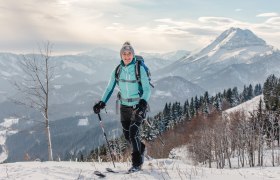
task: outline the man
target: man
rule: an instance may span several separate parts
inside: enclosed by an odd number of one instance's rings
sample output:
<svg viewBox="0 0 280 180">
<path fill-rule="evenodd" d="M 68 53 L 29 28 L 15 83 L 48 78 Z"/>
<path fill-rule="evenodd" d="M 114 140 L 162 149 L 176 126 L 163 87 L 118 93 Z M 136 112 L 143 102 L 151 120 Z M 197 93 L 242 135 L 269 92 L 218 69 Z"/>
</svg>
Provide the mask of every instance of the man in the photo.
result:
<svg viewBox="0 0 280 180">
<path fill-rule="evenodd" d="M 123 132 L 126 139 L 132 146 L 132 167 L 127 171 L 131 172 L 135 172 L 140 170 L 144 160 L 145 145 L 140 140 L 139 133 L 140 127 L 142 123 L 145 118 L 147 109 L 147 102 L 150 98 L 151 92 L 148 76 L 143 66 L 140 66 L 140 84 L 137 80 L 136 75 L 136 60 L 134 50 L 129 42 L 125 42 L 122 47 L 120 51 L 121 60 L 120 67 L 115 69 L 112 73 L 111 78 L 105 91 L 102 97 L 101 101 L 94 105 L 93 109 L 96 114 L 100 113 L 101 109 L 105 108 L 107 102 L 112 94 L 117 83 L 120 90 L 120 100 L 121 104 L 120 108 L 121 116 L 121 123 L 123 128 Z M 116 73 L 119 69 L 119 76 L 120 77 L 116 78 Z"/>
</svg>

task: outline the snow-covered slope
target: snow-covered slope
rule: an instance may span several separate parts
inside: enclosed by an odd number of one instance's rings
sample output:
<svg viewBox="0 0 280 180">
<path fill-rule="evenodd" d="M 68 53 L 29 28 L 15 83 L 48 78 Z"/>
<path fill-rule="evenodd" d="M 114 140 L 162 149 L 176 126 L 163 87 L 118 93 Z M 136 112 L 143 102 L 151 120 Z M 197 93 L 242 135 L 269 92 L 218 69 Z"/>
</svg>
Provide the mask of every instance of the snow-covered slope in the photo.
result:
<svg viewBox="0 0 280 180">
<path fill-rule="evenodd" d="M 251 112 L 256 111 L 258 108 L 260 100 L 262 100 L 262 102 L 264 102 L 263 99 L 263 95 L 261 95 L 254 97 L 254 98 L 243 103 L 239 105 L 229 109 L 225 110 L 223 113 L 229 114 L 232 113 L 239 111 L 245 112 L 249 117 L 250 113 Z"/>
<path fill-rule="evenodd" d="M 33 179 L 39 180 L 44 179 L 61 179 L 65 180 L 74 179 L 101 179 L 94 174 L 94 171 L 102 171 L 107 177 L 103 179 L 112 179 L 116 180 L 127 179 L 165 179 L 169 180 L 173 179 L 200 180 L 241 180 L 280 180 L 280 167 L 262 167 L 235 169 L 225 169 L 205 168 L 203 167 L 190 165 L 180 160 L 168 159 L 154 159 L 154 160 L 144 163 L 143 170 L 132 174 L 125 174 L 131 163 L 116 163 L 116 167 L 115 170 L 113 167 L 111 163 L 101 162 L 103 163 L 95 162 L 24 162 L 16 163 L 0 164 L 0 179 L 24 179 L 28 180 Z M 113 168 L 114 170 L 119 171 L 119 173 L 106 173 L 105 169 L 108 167 Z"/>
<path fill-rule="evenodd" d="M 248 59 L 261 51 L 266 52 L 268 52 L 268 50 L 272 50 L 272 47 L 267 46 L 265 41 L 259 38 L 249 30 L 247 29 L 243 30 L 239 28 L 230 28 L 222 33 L 216 40 L 209 45 L 203 49 L 197 54 L 196 55 L 197 58 L 193 61 L 199 60 L 201 57 L 206 56 L 214 58 L 211 62 L 210 60 L 209 63 L 214 63 L 224 61 L 229 59 L 230 57 L 239 56 L 246 62 Z"/>
<path fill-rule="evenodd" d="M 172 61 L 179 60 L 179 59 L 187 57 L 189 54 L 190 56 L 190 51 L 182 50 L 176 50 L 178 51 L 174 51 L 165 53 L 150 53 L 140 52 L 139 54 L 147 58 L 151 58 L 149 59 L 156 58 L 161 59 L 172 62 Z"/>
<path fill-rule="evenodd" d="M 194 55 L 181 60 L 183 62 L 196 62 L 200 65 L 206 66 L 207 65 L 214 65 L 217 63 L 221 63 L 225 65 L 243 63 L 248 64 L 253 63 L 255 59 L 252 59 L 256 56 L 261 56 L 271 54 L 277 50 L 271 46 L 267 45 L 265 41 L 259 38 L 251 31 L 247 29 L 243 30 L 239 28 L 230 28 L 222 33 L 217 39 L 206 47 L 201 50 L 201 51 Z"/>
<path fill-rule="evenodd" d="M 17 124 L 19 119 L 17 118 L 10 118 L 8 119 L 4 119 L 4 122 L 0 123 L 0 163 L 5 161 L 7 159 L 8 155 L 8 150 L 5 144 L 6 140 L 9 135 L 16 134 L 17 132 L 17 131 L 12 129 L 11 127 L 15 124 Z"/>
</svg>

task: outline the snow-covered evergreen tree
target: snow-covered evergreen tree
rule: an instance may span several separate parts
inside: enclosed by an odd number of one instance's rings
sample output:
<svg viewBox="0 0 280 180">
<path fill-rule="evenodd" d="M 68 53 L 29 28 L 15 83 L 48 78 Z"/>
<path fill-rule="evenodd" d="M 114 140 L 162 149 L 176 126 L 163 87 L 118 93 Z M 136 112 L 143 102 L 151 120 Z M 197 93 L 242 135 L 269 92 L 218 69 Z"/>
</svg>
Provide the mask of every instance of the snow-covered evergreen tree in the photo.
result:
<svg viewBox="0 0 280 180">
<path fill-rule="evenodd" d="M 243 91 L 240 97 L 241 98 L 241 102 L 245 102 L 245 101 L 249 100 L 248 95 L 248 87 L 247 89 L 246 85 L 244 85 Z"/>
<path fill-rule="evenodd" d="M 209 107 L 207 101 L 204 101 L 203 108 L 203 113 L 206 115 L 210 114 L 209 113 Z"/>
<path fill-rule="evenodd" d="M 195 113 L 196 113 L 195 110 L 193 97 L 191 98 L 190 109 L 190 118 L 194 117 Z"/>
<path fill-rule="evenodd" d="M 232 108 L 233 106 L 233 100 L 234 102 L 233 98 L 233 94 L 231 88 L 229 88 L 226 93 L 226 99 L 229 103 Z"/>
<path fill-rule="evenodd" d="M 221 94 L 220 93 L 215 96 L 213 104 L 216 109 L 216 110 L 221 111 L 222 109 L 222 105 Z"/>
<path fill-rule="evenodd" d="M 156 128 L 156 124 L 152 123 L 155 122 L 151 119 L 153 118 L 148 117 L 146 123 L 145 121 L 142 127 L 142 132 L 141 137 L 146 140 L 150 141 L 157 137 L 157 134 L 159 134 L 159 130 L 160 129 Z"/>
<path fill-rule="evenodd" d="M 258 96 L 258 95 L 262 94 L 262 89 L 261 84 L 256 84 L 254 90 L 254 96 Z"/>
<path fill-rule="evenodd" d="M 205 101 L 208 105 L 210 102 L 208 91 L 207 90 L 204 94 L 204 103 Z"/>
<path fill-rule="evenodd" d="M 187 120 L 191 119 L 190 118 L 190 113 L 189 109 L 190 109 L 188 100 L 186 100 L 184 104 L 183 110 L 184 118 Z"/>
<path fill-rule="evenodd" d="M 250 84 L 248 88 L 248 93 L 247 97 L 248 95 L 248 100 L 252 99 L 254 96 L 253 92 L 253 88 L 251 84 Z"/>
<path fill-rule="evenodd" d="M 278 78 L 273 75 L 270 75 L 267 79 L 264 84 L 263 90 L 264 98 L 264 102 L 266 106 L 266 109 L 269 110 L 276 111 L 276 110 L 279 106 L 279 101 L 280 101 L 279 97 L 280 93 L 278 89 L 280 89 L 279 86 L 279 82 Z"/>
<path fill-rule="evenodd" d="M 197 96 L 195 96 L 194 102 L 195 114 L 197 114 L 200 107 L 200 104 Z"/>
<path fill-rule="evenodd" d="M 238 105 L 239 103 L 240 105 L 239 93 L 238 92 L 238 88 L 236 87 L 234 87 L 232 91 L 232 102 L 233 100 L 232 105 L 233 107 Z"/>
</svg>

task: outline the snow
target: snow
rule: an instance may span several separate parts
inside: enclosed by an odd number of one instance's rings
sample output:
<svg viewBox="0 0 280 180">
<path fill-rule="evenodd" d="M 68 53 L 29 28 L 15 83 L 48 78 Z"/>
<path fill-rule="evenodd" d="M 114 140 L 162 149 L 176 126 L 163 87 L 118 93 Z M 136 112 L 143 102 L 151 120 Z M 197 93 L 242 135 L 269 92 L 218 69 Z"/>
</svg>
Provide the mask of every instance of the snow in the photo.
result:
<svg viewBox="0 0 280 180">
<path fill-rule="evenodd" d="M 1 73 L 2 75 L 7 77 L 12 76 L 10 73 L 3 71 Z"/>
<path fill-rule="evenodd" d="M 3 123 L 0 124 L 1 127 L 6 127 L 6 128 L 10 127 L 14 124 L 17 124 L 19 120 L 18 118 L 5 118 Z"/>
<path fill-rule="evenodd" d="M 272 151 L 267 148 L 264 152 L 264 167 L 249 167 L 249 165 L 245 166 L 245 168 L 238 168 L 238 162 L 237 157 L 231 159 L 232 164 L 233 168 L 231 169 L 227 166 L 223 169 L 215 169 L 215 163 L 212 164 L 213 168 L 208 168 L 208 164 L 205 165 L 201 164 L 194 166 L 190 158 L 190 154 L 188 153 L 187 146 L 183 144 L 183 146 L 172 149 L 169 156 L 177 159 L 179 163 L 181 161 L 182 165 L 179 166 L 184 166 L 188 168 L 196 169 L 200 170 L 201 174 L 197 174 L 197 176 L 192 176 L 192 180 L 193 179 L 207 179 L 212 180 L 219 179 L 223 180 L 224 179 L 230 180 L 245 179 L 245 180 L 250 179 L 280 179 L 280 166 L 272 167 L 271 162 L 271 155 Z M 280 148 L 274 152 L 278 157 L 280 153 Z M 246 156 L 246 162 L 248 160 Z"/>
<path fill-rule="evenodd" d="M 171 97 L 172 96 L 171 92 L 159 91 L 161 90 L 156 90 L 155 94 L 154 92 L 154 97 L 158 97 L 159 95 L 159 97 L 163 96 L 167 96 Z"/>
<path fill-rule="evenodd" d="M 272 54 L 278 50 L 273 50 L 273 47 L 266 44 L 263 40 L 259 38 L 249 30 L 242 30 L 238 28 L 230 28 L 222 33 L 218 38 L 202 50 L 187 57 L 181 60 L 186 65 L 179 64 L 177 68 L 174 64 L 173 71 L 178 71 L 181 67 L 193 65 L 194 67 L 198 67 L 198 71 L 202 67 L 206 67 L 215 66 L 214 70 L 218 72 L 224 68 L 233 64 L 251 64 L 261 60 L 261 56 Z M 187 79 L 193 75 L 182 71 L 182 73 L 175 73 Z M 189 72 L 195 71 L 195 69 L 190 69 Z"/>
<path fill-rule="evenodd" d="M 19 120 L 18 118 L 6 118 L 5 117 L 4 122 L 0 123 L 0 149 L 2 149 L 2 153 L 0 150 L 0 163 L 6 160 L 8 156 L 8 153 L 5 144 L 6 140 L 8 135 L 11 135 L 17 133 L 18 131 L 10 129 L 13 124 L 17 124 Z"/>
<path fill-rule="evenodd" d="M 0 145 L 4 145 L 5 142 L 6 140 L 5 136 L 2 135 L 2 134 L 0 134 Z M 1 132 L 0 132 L 1 133 Z"/>
<path fill-rule="evenodd" d="M 233 113 L 239 111 L 244 111 L 245 113 L 245 114 L 249 115 L 251 111 L 252 113 L 253 111 L 258 109 L 258 107 L 260 99 L 262 99 L 263 102 L 263 95 L 260 95 L 255 97 L 254 98 L 239 105 L 235 107 L 229 109 L 223 112 L 224 113 L 228 114 Z"/>
<path fill-rule="evenodd" d="M 169 154 L 169 158 L 181 160 L 185 163 L 191 165 L 192 165 L 191 157 L 188 152 L 187 147 L 186 145 L 181 145 L 183 146 L 177 147 L 172 149 Z"/>
<path fill-rule="evenodd" d="M 78 126 L 87 126 L 89 124 L 88 119 L 89 118 L 84 118 L 86 119 L 79 119 Z"/>
<path fill-rule="evenodd" d="M 143 170 L 132 174 L 124 174 L 130 167 L 130 163 L 125 162 L 123 163 L 115 163 L 117 168 L 113 168 L 112 163 L 106 162 L 70 162 L 65 161 L 61 162 L 23 162 L 0 164 L 0 179 L 34 179 L 38 180 L 43 179 L 100 179 L 93 172 L 97 170 L 103 172 L 107 177 L 103 179 L 112 179 L 116 180 L 127 179 L 178 179 L 211 180 L 236 180 L 240 179 L 249 180 L 267 180 L 269 179 L 280 180 L 280 167 L 261 167 L 237 169 L 218 169 L 212 168 L 212 169 L 199 166 L 190 165 L 185 163 L 180 160 L 172 159 L 154 159 L 144 163 Z M 121 173 L 106 173 L 105 168 L 109 167 Z"/>
<path fill-rule="evenodd" d="M 57 89 L 61 89 L 63 85 L 54 85 L 54 88 Z"/>
<path fill-rule="evenodd" d="M 180 160 L 184 163 L 189 165 L 193 165 L 194 164 L 191 160 L 191 154 L 188 153 L 187 145 L 182 145 L 182 146 L 174 148 L 170 151 L 169 158 Z M 272 156 L 271 158 L 272 153 L 276 156 L 274 157 L 279 157 L 280 155 L 280 148 L 275 148 L 273 152 L 272 151 L 272 150 L 267 147 L 266 147 L 263 154 L 264 156 L 263 164 L 263 168 L 266 167 L 272 167 Z M 238 158 L 237 156 L 233 158 L 231 158 L 231 164 L 234 169 L 238 168 Z M 208 167 L 209 164 L 201 164 L 198 166 L 204 167 Z M 228 162 L 226 162 L 225 168 L 228 169 L 230 169 L 228 165 Z M 248 157 L 245 157 L 245 161 L 248 162 L 250 162 L 249 161 Z M 250 168 L 248 164 L 245 164 L 245 168 Z M 211 167 L 215 167 L 215 162 L 213 162 Z M 257 151 L 255 151 L 255 154 L 257 154 Z M 275 164 L 277 164 L 276 162 Z"/>
<path fill-rule="evenodd" d="M 232 57 L 234 57 L 240 55 L 241 51 L 242 52 L 247 50 L 244 48 L 239 49 L 234 51 L 223 51 L 223 53 L 221 53 L 220 57 L 220 61 L 222 61 L 226 59 L 228 59 Z"/>
</svg>

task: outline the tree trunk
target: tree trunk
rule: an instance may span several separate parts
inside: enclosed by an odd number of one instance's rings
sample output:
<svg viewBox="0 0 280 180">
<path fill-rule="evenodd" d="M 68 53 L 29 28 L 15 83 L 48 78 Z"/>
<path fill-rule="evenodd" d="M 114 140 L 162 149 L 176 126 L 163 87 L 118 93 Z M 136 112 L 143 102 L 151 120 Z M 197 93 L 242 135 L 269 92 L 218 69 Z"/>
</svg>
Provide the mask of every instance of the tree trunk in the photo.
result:
<svg viewBox="0 0 280 180">
<path fill-rule="evenodd" d="M 45 114 L 46 112 L 45 116 L 46 130 L 46 131 L 48 146 L 48 159 L 49 161 L 53 161 L 52 147 L 51 138 L 49 124 L 48 116 L 47 112 L 48 112 L 46 109 Z"/>
</svg>

